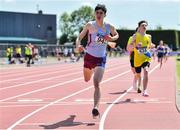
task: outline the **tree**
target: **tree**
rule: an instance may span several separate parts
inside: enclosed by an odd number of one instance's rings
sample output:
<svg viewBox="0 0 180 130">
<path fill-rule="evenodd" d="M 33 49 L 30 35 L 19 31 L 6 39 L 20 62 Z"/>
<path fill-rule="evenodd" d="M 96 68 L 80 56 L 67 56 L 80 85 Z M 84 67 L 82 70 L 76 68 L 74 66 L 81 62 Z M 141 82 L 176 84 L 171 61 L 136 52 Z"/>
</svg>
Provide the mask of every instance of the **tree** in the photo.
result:
<svg viewBox="0 0 180 130">
<path fill-rule="evenodd" d="M 162 30 L 163 29 L 161 25 L 157 25 L 156 28 L 156 30 Z"/>
<path fill-rule="evenodd" d="M 63 33 L 60 38 L 59 40 L 59 44 L 63 45 L 64 43 L 68 42 L 68 38 L 67 34 Z"/>
<path fill-rule="evenodd" d="M 87 6 L 83 6 L 77 10 L 73 11 L 71 14 L 71 20 L 72 26 L 71 24 L 73 31 L 78 31 L 82 30 L 83 25 L 87 23 L 89 21 L 94 19 L 93 10 L 91 7 Z"/>
<path fill-rule="evenodd" d="M 67 13 L 66 12 L 62 14 L 59 21 L 60 23 L 60 29 L 62 33 L 61 39 L 60 42 L 62 39 L 62 37 L 65 33 L 67 36 L 67 41 L 65 42 L 74 42 L 77 36 L 82 29 L 85 24 L 89 21 L 93 20 L 94 18 L 94 13 L 93 9 L 89 6 L 83 6 L 77 10 L 73 11 L 70 15 Z"/>
<path fill-rule="evenodd" d="M 70 30 L 69 31 L 70 25 L 70 18 L 69 14 L 65 12 L 66 13 L 63 13 L 60 17 L 59 24 L 60 22 L 60 29 L 62 33 L 62 34 L 66 34 L 67 35 L 68 34 Z"/>
</svg>

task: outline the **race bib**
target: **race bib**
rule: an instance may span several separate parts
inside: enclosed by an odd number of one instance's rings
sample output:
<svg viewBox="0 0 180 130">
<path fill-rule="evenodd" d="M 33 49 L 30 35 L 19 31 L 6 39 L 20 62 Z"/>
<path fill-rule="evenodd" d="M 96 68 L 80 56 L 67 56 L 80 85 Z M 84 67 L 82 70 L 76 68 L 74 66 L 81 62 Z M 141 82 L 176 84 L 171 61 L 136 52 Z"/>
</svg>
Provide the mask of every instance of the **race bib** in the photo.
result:
<svg viewBox="0 0 180 130">
<path fill-rule="evenodd" d="M 147 57 L 151 58 L 151 52 L 146 48 L 148 47 L 138 47 L 140 48 L 136 48 L 139 54 L 144 55 Z"/>
<path fill-rule="evenodd" d="M 102 35 L 98 33 L 96 36 L 95 41 L 97 44 L 106 44 L 108 42 L 104 39 L 104 35 Z"/>
<path fill-rule="evenodd" d="M 147 52 L 147 47 L 136 47 L 137 50 L 139 54 L 143 54 Z"/>
</svg>

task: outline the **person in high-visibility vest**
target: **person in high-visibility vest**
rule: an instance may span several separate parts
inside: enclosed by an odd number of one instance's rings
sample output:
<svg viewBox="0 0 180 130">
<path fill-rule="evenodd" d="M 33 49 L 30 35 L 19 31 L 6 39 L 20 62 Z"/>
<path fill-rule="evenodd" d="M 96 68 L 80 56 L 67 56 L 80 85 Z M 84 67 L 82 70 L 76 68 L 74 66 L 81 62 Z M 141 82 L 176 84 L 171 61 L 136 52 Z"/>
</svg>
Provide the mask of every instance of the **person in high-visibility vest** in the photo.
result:
<svg viewBox="0 0 180 130">
<path fill-rule="evenodd" d="M 18 45 L 16 48 L 16 57 L 19 61 L 21 63 L 22 62 L 21 59 L 21 47 Z"/>
<path fill-rule="evenodd" d="M 30 67 L 30 63 L 32 59 L 32 47 L 33 47 L 30 42 L 27 46 L 27 48 L 26 53 L 28 57 L 27 66 L 28 67 Z"/>
<path fill-rule="evenodd" d="M 11 52 L 10 54 L 11 51 L 9 46 L 6 50 L 6 56 L 8 57 L 8 61 L 10 64 L 11 61 L 12 56 L 11 58 Z"/>
<path fill-rule="evenodd" d="M 24 50 L 25 54 L 25 60 L 29 59 L 28 58 L 28 45 L 26 45 L 24 49 L 26 50 Z"/>
<path fill-rule="evenodd" d="M 22 47 L 18 46 L 16 48 L 16 57 L 21 57 L 21 48 Z"/>
<path fill-rule="evenodd" d="M 8 47 L 6 50 L 6 56 L 8 57 L 8 61 L 10 65 L 12 60 L 13 54 L 13 47 Z"/>
</svg>

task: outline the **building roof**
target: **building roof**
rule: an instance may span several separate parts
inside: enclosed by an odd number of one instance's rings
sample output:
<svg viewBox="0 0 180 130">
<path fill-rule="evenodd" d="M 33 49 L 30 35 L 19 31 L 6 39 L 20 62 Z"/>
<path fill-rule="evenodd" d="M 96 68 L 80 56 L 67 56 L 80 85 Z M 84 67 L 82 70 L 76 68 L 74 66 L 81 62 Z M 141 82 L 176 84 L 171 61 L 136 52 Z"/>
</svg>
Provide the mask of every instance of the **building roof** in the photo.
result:
<svg viewBox="0 0 180 130">
<path fill-rule="evenodd" d="M 41 44 L 47 44 L 47 40 L 38 39 L 25 37 L 0 37 L 0 43 L 9 43 L 24 44 L 30 43 Z"/>
<path fill-rule="evenodd" d="M 0 13 L 5 13 L 18 14 L 25 14 L 38 15 L 49 15 L 56 16 L 56 14 L 48 14 L 41 12 L 43 13 L 36 12 L 38 13 L 33 12 L 35 13 L 27 12 L 23 12 L 9 11 L 4 11 L 0 10 Z"/>
</svg>

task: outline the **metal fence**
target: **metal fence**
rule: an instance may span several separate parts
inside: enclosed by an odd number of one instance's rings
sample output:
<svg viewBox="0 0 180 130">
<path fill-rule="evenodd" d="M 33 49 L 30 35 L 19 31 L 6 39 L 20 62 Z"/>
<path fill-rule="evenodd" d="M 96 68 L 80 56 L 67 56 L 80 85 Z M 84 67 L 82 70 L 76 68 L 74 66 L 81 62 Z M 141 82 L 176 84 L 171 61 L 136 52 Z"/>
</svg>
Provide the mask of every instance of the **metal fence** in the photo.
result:
<svg viewBox="0 0 180 130">
<path fill-rule="evenodd" d="M 63 45 L 34 45 L 38 48 L 38 52 L 41 57 L 54 56 L 56 55 L 57 51 L 57 49 L 60 51 L 58 52 L 63 54 L 63 52 L 65 48 L 69 50 L 68 51 L 74 52 L 74 50 L 75 46 L 71 45 L 65 45 L 67 46 Z M 25 56 L 25 46 L 27 45 L 23 44 L 6 44 L 8 43 L 2 44 L 1 42 L 0 47 L 0 58 L 6 57 L 6 51 L 8 47 L 13 47 L 13 53 L 15 56 L 15 48 L 18 46 L 20 46 L 22 51 L 22 56 Z"/>
</svg>

